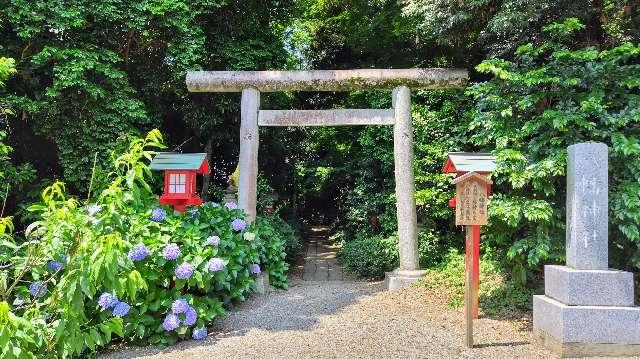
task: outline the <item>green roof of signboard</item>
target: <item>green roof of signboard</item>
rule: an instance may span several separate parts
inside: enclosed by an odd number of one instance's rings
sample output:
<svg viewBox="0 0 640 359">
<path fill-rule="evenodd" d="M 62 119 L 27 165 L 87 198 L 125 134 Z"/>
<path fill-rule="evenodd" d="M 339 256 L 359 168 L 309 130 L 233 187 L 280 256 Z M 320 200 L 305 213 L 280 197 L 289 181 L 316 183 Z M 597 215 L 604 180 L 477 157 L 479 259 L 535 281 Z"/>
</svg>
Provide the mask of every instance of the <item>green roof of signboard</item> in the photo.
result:
<svg viewBox="0 0 640 359">
<path fill-rule="evenodd" d="M 457 152 L 448 152 L 448 159 L 442 171 L 449 173 L 454 172 L 493 172 L 496 168 L 495 157 L 488 153 Z"/>
<path fill-rule="evenodd" d="M 175 169 L 180 170 L 198 170 L 201 166 L 206 157 L 206 153 L 187 153 L 187 154 L 168 152 L 160 152 L 154 157 L 150 164 L 150 168 L 153 170 L 171 170 Z"/>
</svg>

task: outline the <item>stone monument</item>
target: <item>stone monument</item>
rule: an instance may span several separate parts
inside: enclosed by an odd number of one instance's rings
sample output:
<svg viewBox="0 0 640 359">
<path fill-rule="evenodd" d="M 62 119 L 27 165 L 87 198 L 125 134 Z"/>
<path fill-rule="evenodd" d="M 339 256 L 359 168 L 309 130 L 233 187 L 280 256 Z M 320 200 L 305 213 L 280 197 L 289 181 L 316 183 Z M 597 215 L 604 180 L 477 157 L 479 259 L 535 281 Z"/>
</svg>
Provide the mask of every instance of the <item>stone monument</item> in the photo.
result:
<svg viewBox="0 0 640 359">
<path fill-rule="evenodd" d="M 533 327 L 536 334 L 543 339 L 545 345 L 563 357 L 640 355 L 640 307 L 634 306 L 634 286 L 633 273 L 608 268 L 608 147 L 602 143 L 580 143 L 568 147 L 567 170 L 566 229 L 566 266 L 545 265 L 545 295 L 536 295 L 533 299 Z"/>
</svg>

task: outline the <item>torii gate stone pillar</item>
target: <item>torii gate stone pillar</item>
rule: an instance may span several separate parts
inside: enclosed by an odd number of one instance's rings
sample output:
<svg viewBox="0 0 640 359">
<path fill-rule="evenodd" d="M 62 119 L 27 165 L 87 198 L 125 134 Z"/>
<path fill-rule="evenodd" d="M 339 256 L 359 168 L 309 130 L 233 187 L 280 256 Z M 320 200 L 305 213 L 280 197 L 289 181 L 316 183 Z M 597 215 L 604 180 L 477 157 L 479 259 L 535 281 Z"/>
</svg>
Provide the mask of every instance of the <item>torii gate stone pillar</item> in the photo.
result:
<svg viewBox="0 0 640 359">
<path fill-rule="evenodd" d="M 192 92 L 242 92 L 241 109 L 238 204 L 241 209 L 245 210 L 249 221 L 254 221 L 256 216 L 259 126 L 333 126 L 356 125 L 394 125 L 394 153 L 400 264 L 399 268 L 386 274 L 386 285 L 391 290 L 406 287 L 425 274 L 419 267 L 417 224 L 413 167 L 413 132 L 411 114 L 410 88 L 425 89 L 457 88 L 465 86 L 468 77 L 467 70 L 431 68 L 427 69 L 370 69 L 348 70 L 280 71 L 193 71 L 186 74 L 187 89 Z M 260 110 L 260 92 L 291 91 L 350 91 L 363 89 L 392 89 L 393 109 L 280 110 Z"/>
</svg>

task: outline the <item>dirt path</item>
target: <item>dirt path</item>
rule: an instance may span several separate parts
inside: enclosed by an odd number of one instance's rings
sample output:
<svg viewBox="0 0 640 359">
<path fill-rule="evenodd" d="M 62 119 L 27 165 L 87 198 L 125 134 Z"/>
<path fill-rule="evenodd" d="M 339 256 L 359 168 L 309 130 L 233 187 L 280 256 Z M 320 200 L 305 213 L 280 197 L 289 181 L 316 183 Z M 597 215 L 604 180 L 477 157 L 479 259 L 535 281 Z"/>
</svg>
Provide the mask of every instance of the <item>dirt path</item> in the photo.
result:
<svg viewBox="0 0 640 359">
<path fill-rule="evenodd" d="M 260 297 L 254 297 L 236 308 L 224 318 L 217 320 L 207 339 L 200 341 L 185 341 L 164 350 L 150 347 L 128 349 L 104 355 L 103 358 L 160 358 L 164 359 L 207 358 L 460 358 L 541 358 L 552 357 L 551 353 L 535 344 L 529 327 L 524 323 L 486 318 L 475 321 L 475 340 L 478 346 L 472 350 L 463 347 L 464 323 L 462 310 L 452 310 L 447 307 L 445 298 L 419 287 L 393 292 L 385 291 L 381 282 L 362 282 L 338 279 L 339 262 L 333 262 L 336 252 L 326 248 L 324 239 L 316 238 L 316 249 L 308 256 L 303 277 L 310 280 L 293 279 L 289 291 L 276 291 Z M 316 262 L 313 271 L 310 262 Z"/>
</svg>

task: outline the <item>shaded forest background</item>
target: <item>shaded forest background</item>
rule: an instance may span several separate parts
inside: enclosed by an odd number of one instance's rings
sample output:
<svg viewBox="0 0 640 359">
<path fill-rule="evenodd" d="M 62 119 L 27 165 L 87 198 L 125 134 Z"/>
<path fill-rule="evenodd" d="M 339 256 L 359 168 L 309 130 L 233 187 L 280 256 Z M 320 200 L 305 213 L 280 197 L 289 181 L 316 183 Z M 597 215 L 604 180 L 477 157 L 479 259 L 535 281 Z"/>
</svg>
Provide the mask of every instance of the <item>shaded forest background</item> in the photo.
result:
<svg viewBox="0 0 640 359">
<path fill-rule="evenodd" d="M 483 237 L 483 250 L 494 253 L 520 284 L 536 280 L 543 263 L 564 261 L 564 173 L 567 145 L 583 141 L 601 141 L 610 145 L 610 237 L 612 266 L 637 271 L 640 266 L 640 4 L 632 0 L 555 1 L 507 0 L 476 0 L 456 3 L 444 0 L 396 0 L 347 1 L 323 0 L 243 1 L 208 0 L 75 1 L 13 0 L 0 3 L 0 78 L 7 78 L 1 91 L 0 158 L 4 215 L 13 215 L 19 227 L 30 220 L 24 205 L 36 201 L 41 189 L 56 179 L 64 180 L 73 194 L 86 198 L 95 161 L 99 183 L 111 152 L 131 137 L 159 127 L 173 150 L 209 152 L 212 171 L 204 196 L 218 202 L 238 161 L 239 94 L 188 94 L 183 80 L 187 70 L 345 69 L 360 68 L 461 67 L 469 69 L 472 81 L 466 90 L 413 92 L 413 111 L 416 142 L 416 197 L 419 211 L 421 260 L 426 267 L 440 261 L 450 248 L 462 248 L 462 236 L 446 203 L 453 194 L 448 177 L 440 172 L 447 151 L 489 151 L 498 157 L 490 225 Z M 391 128 L 371 127 L 260 129 L 260 197 L 277 192 L 279 211 L 291 221 L 323 221 L 333 224 L 337 239 L 345 241 L 345 257 L 354 273 L 374 277 L 395 266 L 394 235 L 396 229 Z M 263 95 L 262 108 L 389 108 L 390 92 L 341 93 L 279 93 Z"/>
</svg>

